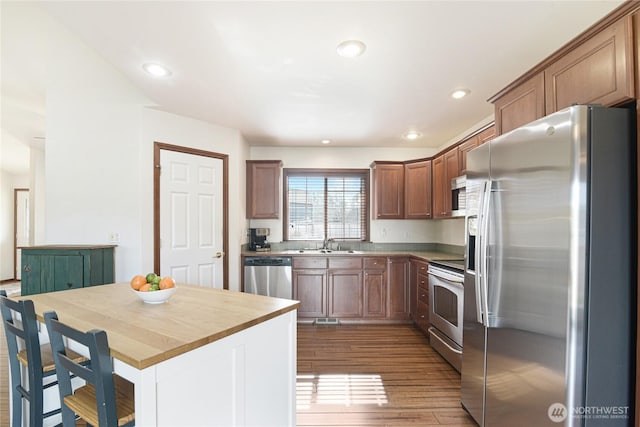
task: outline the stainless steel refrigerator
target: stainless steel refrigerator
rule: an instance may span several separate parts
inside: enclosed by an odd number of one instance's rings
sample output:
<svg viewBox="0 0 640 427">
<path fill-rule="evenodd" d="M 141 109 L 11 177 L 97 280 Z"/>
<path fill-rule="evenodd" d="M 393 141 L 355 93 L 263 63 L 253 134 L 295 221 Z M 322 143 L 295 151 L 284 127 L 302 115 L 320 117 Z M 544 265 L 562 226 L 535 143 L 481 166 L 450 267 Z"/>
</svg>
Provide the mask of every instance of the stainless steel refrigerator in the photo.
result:
<svg viewBox="0 0 640 427">
<path fill-rule="evenodd" d="M 635 211 L 635 110 L 589 106 L 572 106 L 503 135 L 471 151 L 467 158 L 467 244 L 464 299 L 462 377 L 462 404 L 478 423 L 485 426 L 619 426 L 631 424 L 633 420 L 631 402 L 634 374 L 632 337 L 635 318 Z"/>
</svg>

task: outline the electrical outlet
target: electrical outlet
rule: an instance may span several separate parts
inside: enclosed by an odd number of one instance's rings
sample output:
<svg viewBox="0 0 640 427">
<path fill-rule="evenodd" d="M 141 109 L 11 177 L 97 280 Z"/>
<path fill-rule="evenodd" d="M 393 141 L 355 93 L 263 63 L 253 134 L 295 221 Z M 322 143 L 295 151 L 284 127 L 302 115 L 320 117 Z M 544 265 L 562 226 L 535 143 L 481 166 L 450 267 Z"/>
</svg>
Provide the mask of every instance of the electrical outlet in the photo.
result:
<svg viewBox="0 0 640 427">
<path fill-rule="evenodd" d="M 112 243 L 119 243 L 120 241 L 120 237 L 119 233 L 115 232 L 110 232 L 108 235 L 109 242 Z"/>
</svg>

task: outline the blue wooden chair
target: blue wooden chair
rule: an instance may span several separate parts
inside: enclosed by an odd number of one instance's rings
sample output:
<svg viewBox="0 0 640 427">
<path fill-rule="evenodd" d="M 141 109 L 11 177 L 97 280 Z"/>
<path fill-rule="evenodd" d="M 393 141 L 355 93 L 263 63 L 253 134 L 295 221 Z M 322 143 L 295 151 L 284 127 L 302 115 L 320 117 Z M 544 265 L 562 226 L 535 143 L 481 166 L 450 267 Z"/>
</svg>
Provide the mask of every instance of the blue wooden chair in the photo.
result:
<svg viewBox="0 0 640 427">
<path fill-rule="evenodd" d="M 55 366 L 50 346 L 45 344 L 41 346 L 38 335 L 38 327 L 33 302 L 29 300 L 15 301 L 8 298 L 5 290 L 0 290 L 0 311 L 7 341 L 11 381 L 12 420 L 10 424 L 14 427 L 22 427 L 22 407 L 23 399 L 29 402 L 29 425 L 33 427 L 42 427 L 44 419 L 61 412 L 59 408 L 44 413 L 43 390 L 58 384 L 55 378 L 46 378 L 55 375 Z M 70 356 L 80 363 L 87 360 L 73 351 Z M 27 375 L 23 382 L 22 369 L 26 369 Z"/>
<path fill-rule="evenodd" d="M 75 426 L 76 415 L 91 425 L 104 427 L 131 426 L 135 425 L 135 409 L 133 384 L 113 373 L 108 341 L 106 332 L 102 330 L 79 331 L 58 321 L 57 315 L 53 310 L 44 314 L 53 353 L 58 378 L 63 422 L 64 427 Z M 88 349 L 90 363 L 84 366 L 76 362 L 68 355 L 64 345 L 64 339 L 83 345 Z M 71 375 L 84 379 L 87 384 L 74 390 L 72 388 Z"/>
</svg>

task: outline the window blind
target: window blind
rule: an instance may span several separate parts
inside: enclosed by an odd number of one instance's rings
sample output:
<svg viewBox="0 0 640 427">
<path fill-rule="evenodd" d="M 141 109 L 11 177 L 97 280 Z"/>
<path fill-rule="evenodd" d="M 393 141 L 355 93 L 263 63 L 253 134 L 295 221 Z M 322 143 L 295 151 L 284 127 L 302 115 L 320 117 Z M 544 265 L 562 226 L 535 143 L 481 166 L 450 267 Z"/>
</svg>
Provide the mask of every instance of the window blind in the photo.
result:
<svg viewBox="0 0 640 427">
<path fill-rule="evenodd" d="M 285 169 L 285 240 L 322 240 L 326 239 L 363 241 L 368 239 L 368 170 L 342 172 L 338 171 L 300 170 Z"/>
</svg>

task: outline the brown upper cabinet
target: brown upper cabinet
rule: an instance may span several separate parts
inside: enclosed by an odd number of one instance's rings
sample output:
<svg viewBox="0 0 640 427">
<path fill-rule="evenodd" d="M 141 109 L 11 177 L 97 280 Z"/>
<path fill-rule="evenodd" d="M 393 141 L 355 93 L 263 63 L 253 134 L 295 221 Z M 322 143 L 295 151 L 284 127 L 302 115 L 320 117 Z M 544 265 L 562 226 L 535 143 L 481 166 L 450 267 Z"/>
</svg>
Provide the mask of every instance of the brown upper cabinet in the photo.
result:
<svg viewBox="0 0 640 427">
<path fill-rule="evenodd" d="M 432 218 L 431 181 L 432 167 L 431 160 L 423 160 L 412 162 L 406 162 L 404 165 L 405 209 L 404 211 L 406 219 L 427 219 Z"/>
<path fill-rule="evenodd" d="M 246 215 L 248 219 L 278 219 L 280 211 L 280 194 L 279 187 L 282 161 L 278 160 L 262 160 L 256 161 L 248 160 L 246 163 L 246 171 L 247 175 L 246 184 L 247 188 L 246 195 L 247 212 Z"/>
<path fill-rule="evenodd" d="M 459 155 L 457 147 L 444 153 L 445 169 L 444 195 L 445 218 L 451 216 L 452 206 L 452 201 L 451 184 L 453 179 L 460 176 L 459 163 Z"/>
<path fill-rule="evenodd" d="M 607 106 L 619 104 L 634 97 L 633 74 L 633 49 L 631 16 L 627 16 L 608 27 L 573 49 L 553 63 L 545 71 L 545 83 L 546 115 L 574 104 L 601 104 Z"/>
<path fill-rule="evenodd" d="M 445 198 L 445 188 L 444 183 L 446 179 L 444 155 L 441 155 L 433 159 L 432 164 L 432 182 L 433 218 L 441 218 L 446 217 Z"/>
<path fill-rule="evenodd" d="M 496 129 L 494 125 L 492 125 L 479 133 L 478 136 L 478 145 L 481 145 L 495 138 L 496 134 Z"/>
<path fill-rule="evenodd" d="M 498 135 L 508 132 L 545 115 L 544 84 L 544 73 L 539 73 L 494 101 L 496 131 Z"/>
<path fill-rule="evenodd" d="M 466 174 L 466 163 L 467 153 L 479 145 L 479 139 L 478 135 L 474 135 L 474 136 L 468 139 L 462 143 L 458 146 L 459 166 L 460 175 Z"/>
<path fill-rule="evenodd" d="M 539 64 L 518 80 L 493 97 L 489 101 L 494 103 L 496 130 L 498 135 L 503 134 L 520 126 L 574 104 L 601 104 L 605 106 L 615 106 L 635 98 L 634 75 L 634 52 L 632 16 L 626 15 L 605 26 L 598 27 L 579 37 Z"/>
<path fill-rule="evenodd" d="M 487 127 L 456 143 L 437 157 L 424 159 L 410 160 L 403 163 L 391 161 L 374 161 L 371 166 L 373 173 L 373 219 L 417 219 L 448 218 L 452 216 L 452 198 L 451 183 L 454 178 L 466 174 L 466 159 L 467 153 L 477 146 L 490 140 L 495 137 L 495 126 L 492 124 Z"/>
<path fill-rule="evenodd" d="M 372 213 L 373 219 L 404 219 L 404 188 L 405 184 L 404 173 L 404 164 L 400 162 L 374 162 L 371 166 L 373 170 L 373 206 Z"/>
</svg>

